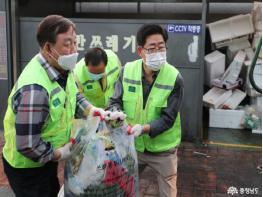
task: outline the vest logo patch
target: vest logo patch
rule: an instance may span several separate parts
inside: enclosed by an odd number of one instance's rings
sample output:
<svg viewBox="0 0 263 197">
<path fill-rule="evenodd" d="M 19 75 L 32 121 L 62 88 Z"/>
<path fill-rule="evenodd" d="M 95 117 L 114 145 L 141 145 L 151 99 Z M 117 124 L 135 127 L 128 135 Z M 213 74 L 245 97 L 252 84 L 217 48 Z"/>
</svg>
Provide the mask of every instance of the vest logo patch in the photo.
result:
<svg viewBox="0 0 263 197">
<path fill-rule="evenodd" d="M 136 91 L 136 87 L 132 86 L 129 86 L 128 89 L 129 92 L 135 92 Z"/>
<path fill-rule="evenodd" d="M 91 85 L 87 85 L 86 87 L 89 91 L 89 89 L 93 89 L 93 86 Z"/>
<path fill-rule="evenodd" d="M 55 101 L 54 99 L 52 103 L 54 107 L 56 107 L 62 103 L 60 102 L 59 98 L 56 98 Z"/>
</svg>

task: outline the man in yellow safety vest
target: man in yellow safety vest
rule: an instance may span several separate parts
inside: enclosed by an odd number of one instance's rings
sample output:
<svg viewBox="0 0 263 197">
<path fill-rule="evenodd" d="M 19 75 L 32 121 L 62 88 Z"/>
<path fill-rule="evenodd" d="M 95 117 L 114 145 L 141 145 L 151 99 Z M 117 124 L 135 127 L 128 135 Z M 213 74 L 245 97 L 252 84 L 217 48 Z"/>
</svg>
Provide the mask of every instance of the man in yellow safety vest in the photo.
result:
<svg viewBox="0 0 263 197">
<path fill-rule="evenodd" d="M 70 150 L 71 144 L 69 141 L 72 121 L 75 117 L 84 117 L 98 111 L 103 115 L 107 113 L 102 109 L 95 107 L 86 100 L 78 91 L 73 75 L 72 71 L 77 61 L 78 55 L 76 48 L 76 37 L 75 24 L 68 19 L 57 15 L 51 15 L 44 18 L 40 23 L 37 30 L 37 40 L 40 47 L 40 52 L 33 57 L 23 70 L 11 92 L 8 99 L 8 106 L 4 120 L 4 131 L 5 143 L 3 149 L 3 163 L 4 169 L 11 187 L 17 197 L 56 197 L 59 190 L 59 184 L 57 176 L 57 171 L 58 161 L 68 158 L 71 154 Z"/>
<path fill-rule="evenodd" d="M 116 83 L 114 96 L 110 100 L 110 110 L 120 109 L 126 114 L 128 123 L 132 125 L 131 133 L 135 135 L 135 144 L 138 155 L 139 169 L 147 165 L 154 169 L 157 175 L 159 187 L 160 196 L 165 197 L 176 197 L 177 193 L 176 183 L 177 177 L 177 149 L 181 140 L 181 124 L 179 112 L 183 97 L 183 81 L 182 77 L 177 69 L 166 61 L 167 43 L 168 36 L 167 31 L 160 26 L 155 24 L 146 24 L 141 27 L 137 33 L 138 54 L 142 58 L 132 62 L 128 62 L 121 71 L 119 79 Z"/>
<path fill-rule="evenodd" d="M 104 50 L 100 48 L 92 48 L 87 51 L 84 58 L 81 59 L 77 64 L 74 70 L 75 79 L 78 85 L 79 90 L 80 90 L 88 101 L 94 106 L 104 108 L 108 107 L 108 102 L 109 98 L 113 95 L 114 91 L 114 85 L 117 80 L 121 66 L 120 61 L 117 55 L 111 50 Z"/>
</svg>

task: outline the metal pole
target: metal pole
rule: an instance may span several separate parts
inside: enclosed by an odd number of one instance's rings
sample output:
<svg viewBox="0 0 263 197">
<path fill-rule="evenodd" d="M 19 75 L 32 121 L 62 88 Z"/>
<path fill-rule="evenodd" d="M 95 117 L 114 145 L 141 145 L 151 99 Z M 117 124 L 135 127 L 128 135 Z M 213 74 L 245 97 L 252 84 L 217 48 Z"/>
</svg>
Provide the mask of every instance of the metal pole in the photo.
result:
<svg viewBox="0 0 263 197">
<path fill-rule="evenodd" d="M 14 83 L 17 79 L 18 68 L 17 65 L 17 35 L 18 37 L 16 30 L 17 30 L 16 15 L 16 7 L 17 3 L 16 0 L 6 0 L 7 20 L 8 21 L 7 28 L 7 35 L 8 45 L 7 43 L 8 49 L 8 69 L 9 87 L 9 91 L 10 91 L 14 84 Z"/>
<path fill-rule="evenodd" d="M 214 14 L 242 14 L 242 13 L 246 14 L 251 12 L 253 8 L 253 3 L 209 3 L 209 13 Z"/>
<path fill-rule="evenodd" d="M 8 79 L 8 91 L 12 91 L 11 90 L 13 86 L 14 78 L 14 70 L 16 62 L 16 59 L 12 57 L 16 56 L 15 55 L 13 48 L 13 33 L 12 22 L 13 18 L 12 9 L 12 4 L 14 0 L 5 0 L 6 10 L 7 24 L 6 22 L 7 42 L 7 61 Z"/>
<path fill-rule="evenodd" d="M 262 89 L 255 83 L 253 75 L 255 66 L 261 49 L 262 43 L 262 37 L 261 35 L 259 42 L 257 46 L 256 51 L 251 64 L 249 74 L 249 79 L 252 86 L 257 92 L 262 93 Z"/>
<path fill-rule="evenodd" d="M 198 98 L 200 104 L 198 107 L 198 112 L 197 116 L 198 120 L 198 128 L 197 139 L 199 143 L 202 142 L 203 138 L 203 124 L 202 120 L 203 114 L 203 107 L 202 103 L 203 91 L 203 87 L 204 69 L 204 62 L 205 46 L 205 42 L 206 36 L 205 38 L 206 32 L 206 27 L 207 11 L 208 7 L 207 0 L 202 0 L 203 4 L 202 9 L 202 40 L 200 56 L 201 56 L 200 67 L 200 75 L 199 84 L 200 88 L 199 99 Z"/>
<path fill-rule="evenodd" d="M 203 10 L 203 3 L 181 3 L 177 2 L 173 3 L 167 3 L 145 2 L 142 1 L 132 2 L 83 2 L 78 1 L 80 5 L 81 9 L 76 9 L 76 12 L 81 12 L 82 9 L 82 13 L 140 13 L 145 14 L 158 13 L 163 14 L 161 13 L 172 14 L 201 14 Z M 239 14 L 250 13 L 253 7 L 253 3 L 209 3 L 209 14 Z"/>
</svg>

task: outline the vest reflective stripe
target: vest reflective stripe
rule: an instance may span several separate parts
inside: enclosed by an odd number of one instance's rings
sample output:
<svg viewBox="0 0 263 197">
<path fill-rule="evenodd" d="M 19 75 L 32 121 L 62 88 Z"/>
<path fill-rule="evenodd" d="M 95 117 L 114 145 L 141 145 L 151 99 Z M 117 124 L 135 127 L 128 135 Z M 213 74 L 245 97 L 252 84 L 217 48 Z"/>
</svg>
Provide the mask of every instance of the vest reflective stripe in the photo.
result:
<svg viewBox="0 0 263 197">
<path fill-rule="evenodd" d="M 119 67 L 116 67 L 114 68 L 107 73 L 107 76 L 109 76 L 119 69 Z"/>
<path fill-rule="evenodd" d="M 124 78 L 124 82 L 132 84 L 140 85 L 141 81 L 134 80 L 130 79 Z"/>
<path fill-rule="evenodd" d="M 161 69 L 155 81 L 147 100 L 145 108 L 143 110 L 143 94 L 141 78 L 142 74 L 142 60 L 136 60 L 136 61 L 127 63 L 124 68 L 123 83 L 123 107 L 124 111 L 127 115 L 127 121 L 131 124 L 142 124 L 149 123 L 159 118 L 163 108 L 167 107 L 167 102 L 168 98 L 172 91 L 175 85 L 176 79 L 178 74 L 178 70 L 172 66 L 168 64 L 164 65 Z M 181 138 L 181 131 L 180 114 L 178 113 L 176 120 L 173 126 L 159 135 L 154 138 L 150 138 L 148 134 L 145 134 L 141 136 L 136 138 L 135 143 L 137 151 L 143 152 L 145 149 L 151 152 L 160 152 L 168 150 L 180 144 Z"/>
<path fill-rule="evenodd" d="M 35 56 L 28 64 L 25 68 L 21 74 L 12 91 L 8 99 L 8 106 L 7 111 L 5 115 L 4 122 L 4 133 L 6 142 L 3 149 L 3 153 L 5 158 L 12 167 L 19 168 L 28 168 L 39 167 L 43 165 L 33 161 L 25 157 L 16 150 L 15 114 L 12 108 L 12 100 L 13 96 L 21 87 L 32 84 L 37 84 L 43 87 L 47 92 L 49 96 L 49 101 L 48 105 L 49 109 L 49 115 L 47 120 L 42 128 L 41 135 L 41 139 L 51 144 L 55 150 L 60 147 L 69 141 L 71 126 L 74 117 L 76 106 L 76 95 L 78 91 L 72 73 L 69 73 L 67 81 L 66 90 L 62 89 L 56 81 L 52 82 L 49 78 L 45 70 L 41 65 L 38 60 L 38 56 Z"/>
<path fill-rule="evenodd" d="M 50 95 L 51 97 L 60 92 L 62 90 L 60 89 L 62 88 L 58 87 L 56 88 L 53 90 L 52 90 Z"/>
<path fill-rule="evenodd" d="M 96 81 L 92 80 L 88 80 L 86 81 L 81 85 L 87 85 L 89 83 L 94 83 Z"/>
<path fill-rule="evenodd" d="M 173 90 L 174 86 L 164 85 L 156 83 L 154 86 L 157 88 L 162 89 L 169 90 Z"/>
<path fill-rule="evenodd" d="M 110 50 L 105 50 L 106 53 L 108 58 L 108 62 L 106 66 L 106 78 L 106 82 L 107 86 L 105 90 L 102 90 L 101 86 L 99 81 L 97 81 L 90 79 L 84 60 L 84 59 L 80 60 L 77 64 L 75 70 L 74 68 L 75 81 L 77 82 L 80 92 L 82 92 L 87 100 L 93 105 L 97 107 L 100 107 L 105 108 L 108 106 L 108 102 L 109 98 L 113 95 L 114 91 L 114 85 L 119 75 L 120 67 L 120 62 L 116 54 Z"/>
</svg>

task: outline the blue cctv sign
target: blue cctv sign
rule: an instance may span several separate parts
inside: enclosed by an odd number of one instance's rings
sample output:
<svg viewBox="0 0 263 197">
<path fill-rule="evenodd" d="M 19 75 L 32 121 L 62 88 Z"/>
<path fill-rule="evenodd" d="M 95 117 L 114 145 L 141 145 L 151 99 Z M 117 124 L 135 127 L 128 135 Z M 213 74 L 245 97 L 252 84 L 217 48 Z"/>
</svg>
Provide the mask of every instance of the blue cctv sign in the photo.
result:
<svg viewBox="0 0 263 197">
<path fill-rule="evenodd" d="M 201 24 L 168 24 L 167 27 L 167 31 L 171 33 L 185 33 L 194 34 L 196 35 L 201 33 Z"/>
</svg>

